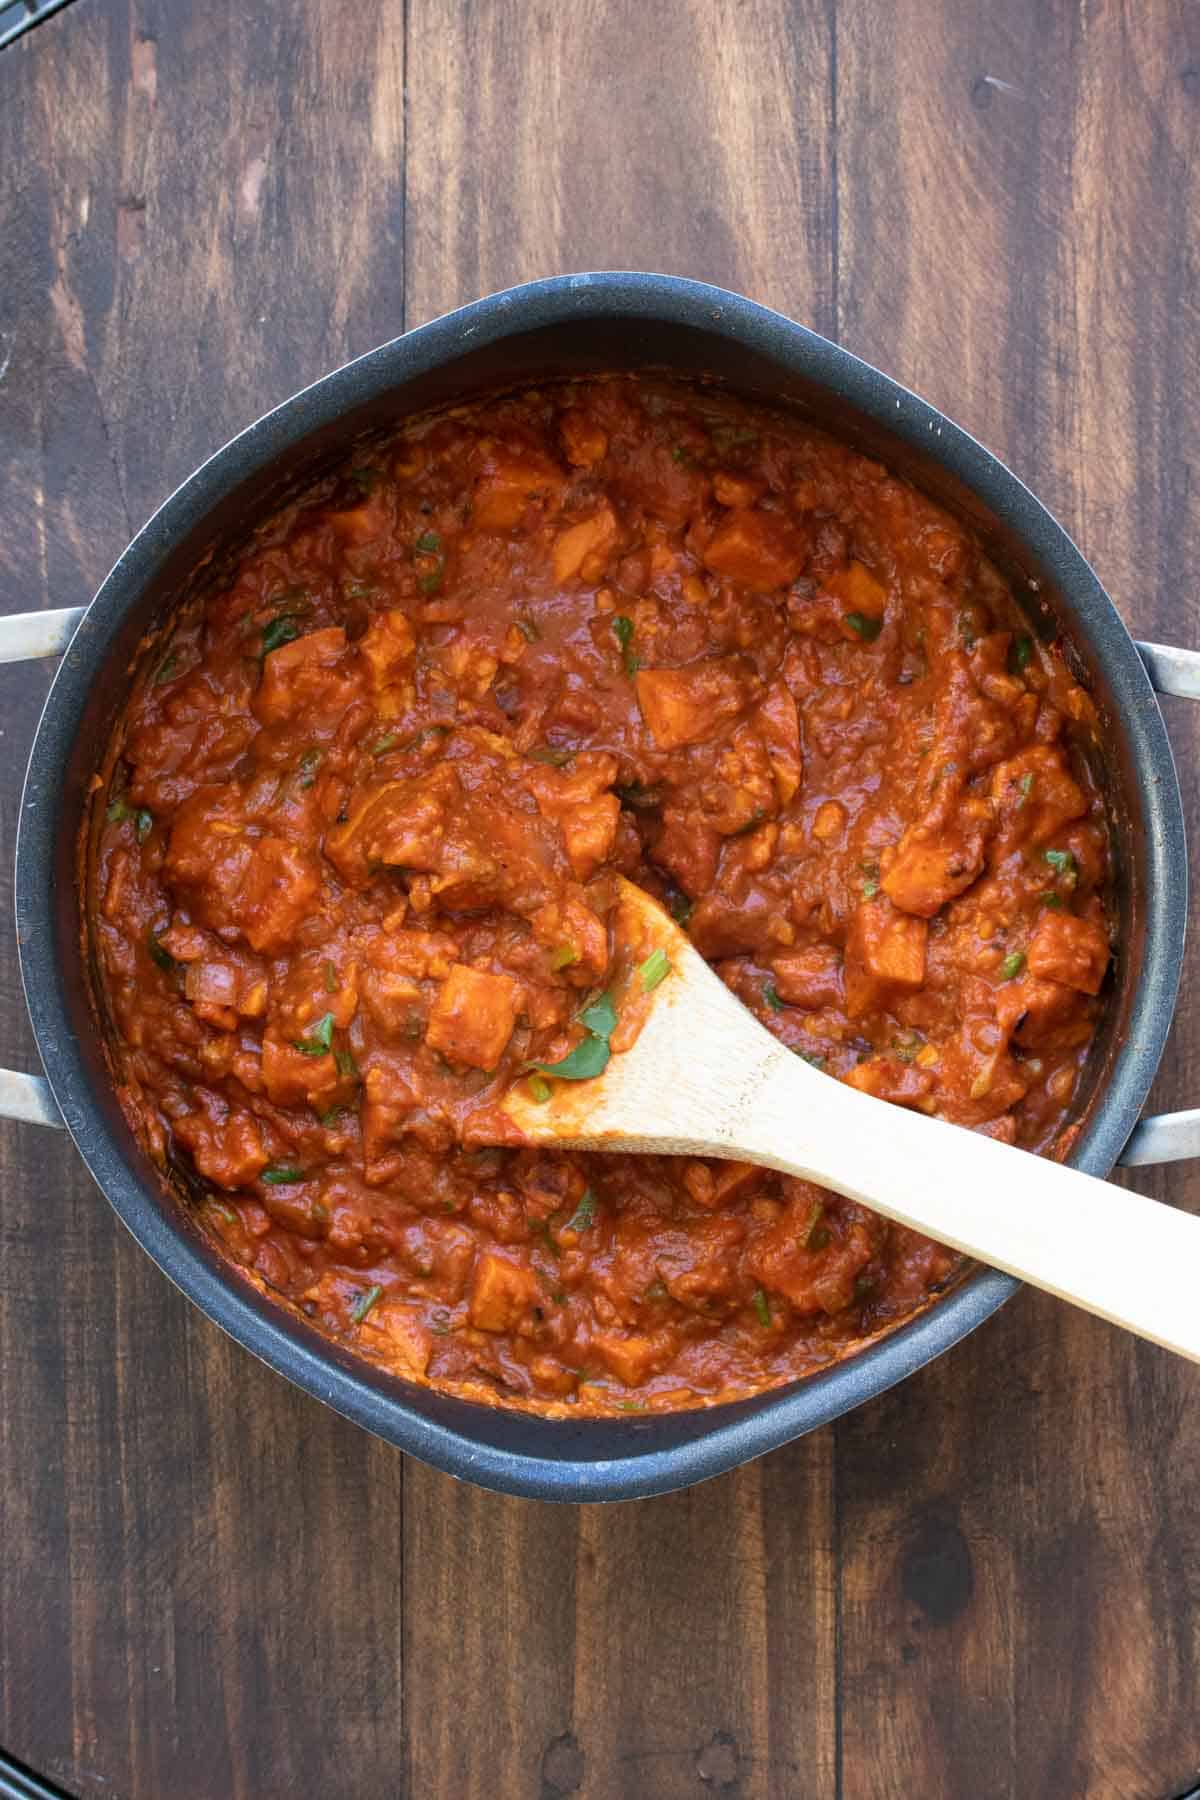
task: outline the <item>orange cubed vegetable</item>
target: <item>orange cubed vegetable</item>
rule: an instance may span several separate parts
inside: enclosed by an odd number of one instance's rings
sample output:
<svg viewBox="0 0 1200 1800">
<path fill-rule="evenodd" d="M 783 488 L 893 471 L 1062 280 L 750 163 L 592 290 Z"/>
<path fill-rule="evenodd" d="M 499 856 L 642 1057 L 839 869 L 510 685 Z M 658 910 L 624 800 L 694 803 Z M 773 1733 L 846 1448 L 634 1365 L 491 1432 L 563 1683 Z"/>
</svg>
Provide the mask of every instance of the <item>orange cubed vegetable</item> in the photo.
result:
<svg viewBox="0 0 1200 1800">
<path fill-rule="evenodd" d="M 850 930 L 845 951 L 845 985 L 847 1013 L 854 1018 L 884 1004 L 897 994 L 919 990 L 925 982 L 927 922 L 899 911 L 884 897 L 859 903 Z"/>
<path fill-rule="evenodd" d="M 426 1037 L 427 1044 L 453 1061 L 489 1071 L 497 1065 L 513 1030 L 520 996 L 519 985 L 509 976 L 492 974 L 457 963 L 443 983 L 431 1011 Z"/>
<path fill-rule="evenodd" d="M 609 752 L 581 752 L 570 767 L 562 769 L 540 765 L 530 767 L 525 776 L 542 816 L 556 823 L 562 832 L 575 880 L 585 883 L 606 859 L 614 843 L 620 815 L 620 801 L 608 790 L 618 774 L 618 759 Z"/>
<path fill-rule="evenodd" d="M 550 460 L 530 452 L 522 454 L 497 453 L 479 476 L 473 490 L 471 523 L 479 529 L 508 531 L 518 525 L 529 503 L 537 497 L 551 494 L 562 485 L 562 474 Z"/>
<path fill-rule="evenodd" d="M 492 1332 L 510 1331 L 519 1323 L 525 1312 L 537 1304 L 541 1291 L 537 1276 L 532 1269 L 492 1250 L 483 1250 L 477 1258 L 472 1275 L 468 1313 L 475 1329 Z"/>
<path fill-rule="evenodd" d="M 1110 947 L 1106 932 L 1098 920 L 1081 918 L 1071 914 L 1049 910 L 1043 913 L 1029 947 L 1028 966 L 1031 973 L 1090 995 L 1098 993 L 1109 961 Z"/>
<path fill-rule="evenodd" d="M 888 590 L 883 585 L 862 562 L 852 559 L 846 568 L 825 579 L 822 585 L 825 590 L 844 602 L 848 610 L 873 619 L 883 618 Z"/>
<path fill-rule="evenodd" d="M 628 1387 L 638 1387 L 669 1360 L 670 1353 L 660 1336 L 629 1331 L 612 1330 L 592 1333 L 591 1347 L 614 1376 Z"/>
<path fill-rule="evenodd" d="M 932 917 L 945 902 L 966 889 L 979 873 L 983 862 L 983 840 L 978 833 L 961 836 L 952 833 L 928 837 L 909 830 L 902 838 L 895 857 L 883 875 L 881 885 L 885 894 L 902 911 L 924 918 Z"/>
<path fill-rule="evenodd" d="M 705 563 L 712 571 L 760 592 L 769 592 L 796 579 L 805 567 L 808 547 L 804 536 L 790 520 L 780 514 L 749 508 L 737 508 L 722 520 L 704 552 Z"/>
<path fill-rule="evenodd" d="M 752 699 L 756 685 L 752 672 L 746 671 L 737 658 L 708 659 L 681 669 L 642 669 L 635 678 L 640 709 L 657 747 L 667 751 L 708 740 Z"/>
<path fill-rule="evenodd" d="M 798 791 L 802 775 L 802 763 L 798 717 L 795 699 L 784 681 L 780 679 L 772 683 L 756 711 L 759 732 L 766 746 L 780 802 L 785 807 Z"/>
<path fill-rule="evenodd" d="M 618 523 L 612 508 L 606 505 L 590 517 L 568 526 L 555 537 L 552 550 L 553 571 L 556 581 L 563 582 L 579 574 L 590 558 L 605 558 L 617 541 Z"/>
<path fill-rule="evenodd" d="M 398 609 L 390 609 L 373 615 L 365 634 L 358 641 L 358 652 L 370 667 L 373 685 L 377 690 L 391 681 L 399 670 L 412 656 L 415 644 L 412 628 L 404 612 Z"/>
<path fill-rule="evenodd" d="M 261 1060 L 263 1082 L 269 1099 L 276 1105 L 320 1104 L 337 1086 L 339 1079 L 333 1054 L 310 1055 L 296 1047 L 297 1040 L 285 1038 L 273 1028 L 264 1033 Z"/>
<path fill-rule="evenodd" d="M 833 945 L 817 944 L 807 948 L 778 955 L 771 962 L 774 983 L 779 996 L 787 1003 L 811 1010 L 841 1004 L 843 993 L 842 961 Z"/>
<path fill-rule="evenodd" d="M 255 716 L 265 724 L 277 723 L 300 716 L 317 700 L 326 701 L 332 686 L 329 672 L 346 650 L 346 636 L 342 627 L 331 627 L 306 634 L 282 645 L 264 657 L 261 683 L 252 703 Z"/>
</svg>

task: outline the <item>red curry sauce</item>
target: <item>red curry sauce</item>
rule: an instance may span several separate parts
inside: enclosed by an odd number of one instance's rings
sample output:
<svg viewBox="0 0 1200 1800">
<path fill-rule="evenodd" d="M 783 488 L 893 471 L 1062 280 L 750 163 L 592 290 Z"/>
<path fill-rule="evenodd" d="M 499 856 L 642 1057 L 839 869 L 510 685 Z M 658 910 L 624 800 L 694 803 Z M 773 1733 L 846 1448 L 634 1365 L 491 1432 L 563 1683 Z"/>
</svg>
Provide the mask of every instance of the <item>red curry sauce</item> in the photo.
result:
<svg viewBox="0 0 1200 1800">
<path fill-rule="evenodd" d="M 908 1313 L 954 1274 L 953 1254 L 809 1184 L 743 1165 L 507 1148 L 497 1101 L 532 1060 L 557 1061 L 580 1040 L 579 1013 L 607 987 L 614 871 L 663 898 L 735 994 L 794 1052 L 854 1087 L 1042 1151 L 1059 1149 L 1108 964 L 1105 815 L 1069 743 L 1094 714 L 1059 659 L 1030 637 L 1004 584 L 965 533 L 903 480 L 808 427 L 706 387 L 614 376 L 533 391 L 417 422 L 264 527 L 223 589 L 182 610 L 124 715 L 94 871 L 94 932 L 124 1103 L 153 1155 L 187 1163 L 202 1185 L 204 1222 L 234 1262 L 329 1333 L 406 1376 L 509 1402 L 590 1410 L 691 1405 L 795 1378 Z"/>
</svg>

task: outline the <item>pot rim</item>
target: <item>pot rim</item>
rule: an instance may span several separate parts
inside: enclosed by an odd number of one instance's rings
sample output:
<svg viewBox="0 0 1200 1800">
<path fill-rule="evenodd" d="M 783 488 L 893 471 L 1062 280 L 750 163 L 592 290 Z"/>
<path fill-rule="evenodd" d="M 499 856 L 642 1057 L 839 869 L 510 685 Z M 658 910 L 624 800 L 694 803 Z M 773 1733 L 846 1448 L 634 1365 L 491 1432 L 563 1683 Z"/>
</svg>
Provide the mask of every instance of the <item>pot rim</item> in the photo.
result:
<svg viewBox="0 0 1200 1800">
<path fill-rule="evenodd" d="M 517 1496 L 571 1501 L 628 1499 L 665 1492 L 717 1475 L 800 1436 L 892 1386 L 974 1330 L 1018 1289 L 1017 1280 L 985 1268 L 877 1341 L 826 1369 L 754 1399 L 672 1416 L 695 1421 L 691 1435 L 665 1449 L 637 1448 L 661 1422 L 655 1415 L 579 1423 L 503 1411 L 538 1448 L 516 1449 L 481 1439 L 470 1428 L 494 1410 L 461 1400 L 463 1427 L 447 1425 L 421 1410 L 430 1390 L 414 1390 L 300 1325 L 246 1284 L 169 1210 L 132 1164 L 76 1038 L 68 1005 L 53 899 L 62 857 L 57 835 L 68 761 L 92 684 L 130 610 L 169 553 L 223 498 L 290 448 L 368 401 L 480 347 L 553 325 L 617 318 L 691 327 L 759 354 L 835 393 L 903 441 L 939 462 L 987 505 L 1071 600 L 1121 716 L 1146 832 L 1144 890 L 1145 950 L 1123 1044 L 1070 1160 L 1092 1173 L 1106 1175 L 1130 1135 L 1160 1059 L 1174 1008 L 1187 912 L 1183 813 L 1165 726 L 1144 667 L 1123 623 L 1090 566 L 1059 524 L 1010 470 L 934 407 L 841 347 L 747 298 L 707 284 L 655 273 L 597 272 L 551 277 L 490 295 L 407 333 L 328 374 L 257 420 L 212 455 L 161 505 L 119 558 L 89 607 L 53 681 L 32 745 L 19 818 L 15 890 L 21 969 L 30 1016 L 50 1087 L 81 1157 L 125 1225 L 171 1280 L 227 1333 L 273 1368 L 360 1425 L 450 1474 Z"/>
</svg>

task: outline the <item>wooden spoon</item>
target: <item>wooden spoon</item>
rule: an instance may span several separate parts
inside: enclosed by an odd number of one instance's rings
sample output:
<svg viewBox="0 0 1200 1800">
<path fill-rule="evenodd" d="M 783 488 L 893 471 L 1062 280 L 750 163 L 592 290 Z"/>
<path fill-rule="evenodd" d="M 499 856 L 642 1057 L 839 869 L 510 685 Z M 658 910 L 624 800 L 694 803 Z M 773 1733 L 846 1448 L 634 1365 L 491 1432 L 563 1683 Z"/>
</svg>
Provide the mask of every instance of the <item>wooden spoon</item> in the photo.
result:
<svg viewBox="0 0 1200 1800">
<path fill-rule="evenodd" d="M 671 918 L 639 888 L 622 881 L 615 940 L 630 973 L 612 1040 L 613 1054 L 602 1074 L 588 1080 L 518 1081 L 503 1108 L 530 1141 L 562 1148 L 702 1156 L 749 1161 L 818 1183 L 1183 1355 L 1200 1361 L 1200 1219 L 1061 1164 L 861 1093 L 807 1065 L 763 1029 L 714 974 Z M 671 967 L 651 992 L 643 992 L 638 968 L 658 950 Z"/>
</svg>

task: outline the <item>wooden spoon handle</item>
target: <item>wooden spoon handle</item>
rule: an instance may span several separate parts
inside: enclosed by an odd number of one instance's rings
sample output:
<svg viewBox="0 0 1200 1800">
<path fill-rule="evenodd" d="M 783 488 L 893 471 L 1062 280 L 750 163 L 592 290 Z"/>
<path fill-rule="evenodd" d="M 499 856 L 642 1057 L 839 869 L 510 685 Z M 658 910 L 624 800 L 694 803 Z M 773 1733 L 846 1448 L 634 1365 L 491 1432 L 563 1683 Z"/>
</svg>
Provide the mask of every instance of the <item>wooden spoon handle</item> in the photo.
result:
<svg viewBox="0 0 1200 1800">
<path fill-rule="evenodd" d="M 771 1058 L 738 1132 L 747 1157 L 819 1182 L 888 1216 L 1196 1361 L 1200 1361 L 1200 1218 L 1067 1167 L 958 1127 L 876 1101 L 832 1080 L 818 1084 L 791 1059 Z"/>
</svg>

